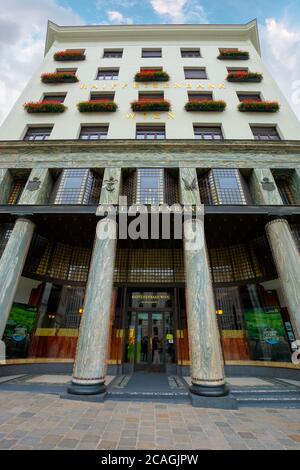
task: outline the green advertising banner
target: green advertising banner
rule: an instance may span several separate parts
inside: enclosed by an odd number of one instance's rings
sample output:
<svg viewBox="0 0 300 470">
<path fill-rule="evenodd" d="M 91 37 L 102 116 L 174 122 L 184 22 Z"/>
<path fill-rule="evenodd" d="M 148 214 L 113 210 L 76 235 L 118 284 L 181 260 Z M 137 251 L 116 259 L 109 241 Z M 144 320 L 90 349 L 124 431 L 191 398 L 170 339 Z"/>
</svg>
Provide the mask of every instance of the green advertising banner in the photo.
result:
<svg viewBox="0 0 300 470">
<path fill-rule="evenodd" d="M 265 360 L 290 361 L 291 357 L 285 330 L 280 311 L 278 308 L 269 308 L 245 310 L 245 317 L 249 343 L 253 360 Z"/>
<path fill-rule="evenodd" d="M 21 358 L 26 357 L 27 350 L 31 334 L 32 334 L 36 322 L 37 312 L 36 308 L 23 304 L 14 303 L 7 323 L 3 338 L 6 345 L 6 358 Z"/>
</svg>

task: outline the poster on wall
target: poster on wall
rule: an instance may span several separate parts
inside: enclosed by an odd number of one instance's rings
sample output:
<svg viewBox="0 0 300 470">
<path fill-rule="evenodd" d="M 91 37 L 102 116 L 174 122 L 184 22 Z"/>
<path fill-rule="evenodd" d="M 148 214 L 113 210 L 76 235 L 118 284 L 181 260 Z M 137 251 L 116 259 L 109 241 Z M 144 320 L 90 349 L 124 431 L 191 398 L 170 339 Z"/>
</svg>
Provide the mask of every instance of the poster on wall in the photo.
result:
<svg viewBox="0 0 300 470">
<path fill-rule="evenodd" d="M 245 311 L 245 316 L 248 338 L 251 354 L 251 359 L 254 360 L 286 362 L 290 362 L 291 358 L 291 355 L 280 310 L 277 308 L 267 308 L 263 309 L 253 309 Z"/>
<path fill-rule="evenodd" d="M 3 338 L 6 346 L 6 359 L 22 358 L 26 358 L 31 336 L 36 322 L 37 314 L 37 309 L 33 307 L 24 304 L 14 303 L 7 323 Z"/>
</svg>

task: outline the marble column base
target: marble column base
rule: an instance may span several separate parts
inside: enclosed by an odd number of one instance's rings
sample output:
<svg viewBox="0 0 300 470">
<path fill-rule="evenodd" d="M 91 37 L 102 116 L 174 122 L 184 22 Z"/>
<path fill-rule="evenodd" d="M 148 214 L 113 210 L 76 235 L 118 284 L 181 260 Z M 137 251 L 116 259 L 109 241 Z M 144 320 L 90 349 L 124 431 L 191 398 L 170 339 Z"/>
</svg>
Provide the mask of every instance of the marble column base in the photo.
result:
<svg viewBox="0 0 300 470">
<path fill-rule="evenodd" d="M 195 395 L 207 397 L 219 397 L 226 396 L 229 394 L 229 390 L 228 386 L 224 383 L 223 384 L 217 385 L 211 385 L 213 386 L 206 385 L 192 384 L 190 387 L 190 392 Z"/>
<path fill-rule="evenodd" d="M 102 394 L 106 393 L 107 388 L 104 382 L 100 383 L 86 384 L 80 384 L 72 381 L 67 390 L 69 394 L 80 395 L 95 395 Z"/>
</svg>

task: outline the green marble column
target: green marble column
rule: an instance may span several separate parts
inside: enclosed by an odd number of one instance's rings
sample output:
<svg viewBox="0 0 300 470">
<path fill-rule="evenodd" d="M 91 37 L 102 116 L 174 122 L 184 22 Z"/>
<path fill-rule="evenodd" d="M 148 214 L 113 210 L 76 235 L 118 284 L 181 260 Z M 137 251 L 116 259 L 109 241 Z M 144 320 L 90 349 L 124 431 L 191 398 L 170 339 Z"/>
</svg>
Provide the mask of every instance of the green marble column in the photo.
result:
<svg viewBox="0 0 300 470">
<path fill-rule="evenodd" d="M 35 225 L 30 219 L 24 218 L 19 218 L 16 222 L 10 237 L 0 260 L 0 338 L 2 337 L 8 319 L 25 262 L 34 231 Z M 51 189 L 51 178 L 47 169 L 36 169 L 31 172 L 29 179 L 19 201 L 19 204 L 42 204 L 48 202 L 48 196 Z"/>
<path fill-rule="evenodd" d="M 297 205 L 300 205 L 300 169 L 295 169 L 291 178 L 291 190 L 294 198 Z"/>
<path fill-rule="evenodd" d="M 12 177 L 10 171 L 7 169 L 0 169 L 0 204 L 6 204 L 8 200 L 11 189 L 12 181 Z"/>
<path fill-rule="evenodd" d="M 180 186 L 180 201 L 182 205 L 200 205 L 201 203 L 199 190 L 196 169 L 194 168 L 180 168 L 179 173 L 180 183 L 179 188 Z"/>
<path fill-rule="evenodd" d="M 224 364 L 219 333 L 216 315 L 213 290 L 209 269 L 209 264 L 205 240 L 204 225 L 204 221 L 199 220 L 189 220 L 184 223 L 184 249 L 186 284 L 187 315 L 191 364 L 191 377 L 192 381 L 191 392 L 198 395 L 209 396 L 223 396 L 228 394 L 228 390 L 225 383 Z M 195 242 L 189 243 L 193 236 L 193 231 L 195 234 Z"/>
<path fill-rule="evenodd" d="M 35 225 L 30 220 L 19 218 L 15 224 L 14 228 L 3 253 L 0 262 L 0 339 L 2 338 L 11 309 L 17 288 L 19 279 L 21 275 L 31 241 Z"/>
<path fill-rule="evenodd" d="M 283 203 L 274 178 L 270 169 L 253 169 L 249 182 L 250 190 L 254 204 L 259 205 L 282 205 Z"/>
<path fill-rule="evenodd" d="M 116 236 L 117 226 L 116 221 L 104 219 L 98 222 L 97 231 L 90 269 L 86 292 L 84 311 L 81 323 L 72 380 L 72 382 L 68 389 L 69 393 L 79 395 L 91 395 L 103 393 L 106 389 L 105 384 L 106 364 L 109 334 L 110 316 L 110 312 L 113 284 L 113 276 L 115 263 L 116 245 Z M 104 237 L 107 230 L 115 237 Z"/>
<path fill-rule="evenodd" d="M 284 219 L 277 219 L 270 222 L 266 225 L 266 231 L 272 251 L 274 260 L 279 276 L 286 303 L 297 339 L 300 339 L 300 255 L 289 226 L 288 222 Z"/>
</svg>

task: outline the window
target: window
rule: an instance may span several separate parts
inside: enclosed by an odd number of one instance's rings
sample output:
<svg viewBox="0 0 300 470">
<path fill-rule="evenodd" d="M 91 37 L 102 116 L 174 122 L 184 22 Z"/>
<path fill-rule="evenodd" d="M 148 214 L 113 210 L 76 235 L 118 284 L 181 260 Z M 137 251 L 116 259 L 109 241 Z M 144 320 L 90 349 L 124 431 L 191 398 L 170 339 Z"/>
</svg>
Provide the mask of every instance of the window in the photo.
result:
<svg viewBox="0 0 300 470">
<path fill-rule="evenodd" d="M 139 101 L 159 101 L 164 99 L 164 93 L 162 92 L 139 92 Z"/>
<path fill-rule="evenodd" d="M 31 141 L 39 141 L 48 140 L 52 130 L 52 127 L 29 127 L 24 138 L 24 140 Z"/>
<path fill-rule="evenodd" d="M 117 80 L 118 78 L 119 73 L 119 69 L 98 69 L 98 71 L 96 79 L 99 80 Z"/>
<path fill-rule="evenodd" d="M 142 49 L 142 58 L 157 58 L 162 57 L 162 50 L 160 49 Z"/>
<path fill-rule="evenodd" d="M 239 99 L 240 102 L 249 101 L 257 101 L 262 102 L 260 93 L 237 93 L 237 95 Z"/>
<path fill-rule="evenodd" d="M 84 140 L 102 140 L 107 138 L 108 129 L 108 125 L 104 126 L 82 126 L 80 134 L 79 139 Z"/>
<path fill-rule="evenodd" d="M 184 68 L 184 71 L 185 79 L 207 79 L 207 75 L 206 70 L 205 68 Z"/>
<path fill-rule="evenodd" d="M 99 92 L 101 93 L 91 93 L 90 97 L 90 101 L 114 101 L 114 97 L 115 93 L 111 92 L 113 93 L 102 92 L 104 93 Z"/>
<path fill-rule="evenodd" d="M 255 140 L 267 140 L 265 141 L 274 140 L 281 140 L 279 135 L 275 126 L 274 127 L 268 126 L 256 127 L 252 126 L 251 129 Z"/>
<path fill-rule="evenodd" d="M 66 97 L 66 93 L 62 94 L 44 94 L 42 102 L 48 101 L 56 101 L 62 103 L 64 102 Z"/>
<path fill-rule="evenodd" d="M 158 204 L 164 202 L 164 169 L 137 169 L 137 204 Z"/>
<path fill-rule="evenodd" d="M 246 204 L 249 196 L 247 190 L 243 177 L 238 169 L 212 169 L 198 180 L 200 194 L 201 200 L 204 204 L 213 205 L 225 204 L 232 205 Z"/>
<path fill-rule="evenodd" d="M 210 140 L 222 140 L 223 136 L 222 131 L 220 126 L 212 127 L 208 127 L 195 125 L 194 128 L 194 133 L 195 139 Z"/>
<path fill-rule="evenodd" d="M 62 171 L 62 173 L 58 181 L 55 191 L 54 204 L 95 204 L 99 202 L 101 186 L 101 179 L 99 175 L 87 169 L 67 169 Z"/>
<path fill-rule="evenodd" d="M 69 73 L 75 75 L 77 71 L 77 69 L 75 68 L 57 68 L 56 71 L 56 73 Z"/>
<path fill-rule="evenodd" d="M 122 58 L 123 53 L 123 49 L 104 49 L 103 58 Z"/>
<path fill-rule="evenodd" d="M 276 170 L 272 172 L 279 192 L 284 205 L 297 205 L 297 202 L 295 198 L 295 188 L 293 184 L 293 178 L 294 170 Z"/>
<path fill-rule="evenodd" d="M 12 232 L 13 228 L 13 224 L 7 223 L 3 224 L 3 222 L 0 226 L 0 259 L 2 255 L 8 241 Z"/>
<path fill-rule="evenodd" d="M 198 48 L 194 49 L 181 49 L 181 57 L 186 58 L 197 58 L 201 57 L 200 49 L 196 49 Z"/>
<path fill-rule="evenodd" d="M 201 93 L 195 92 L 188 92 L 188 98 L 190 102 L 193 101 L 213 101 L 213 94 L 209 92 L 210 93 L 205 92 Z"/>
<path fill-rule="evenodd" d="M 227 67 L 227 72 L 230 73 L 244 72 L 248 72 L 249 71 L 247 67 Z"/>
<path fill-rule="evenodd" d="M 141 140 L 161 140 L 165 139 L 165 126 L 156 126 L 148 125 L 150 126 L 141 125 L 137 125 L 136 130 L 136 139 Z"/>
<path fill-rule="evenodd" d="M 21 196 L 26 184 L 27 180 L 28 179 L 24 177 L 20 177 L 18 178 L 14 178 L 12 184 L 10 192 L 8 199 L 7 204 L 11 205 L 16 204 L 19 202 Z"/>
</svg>

